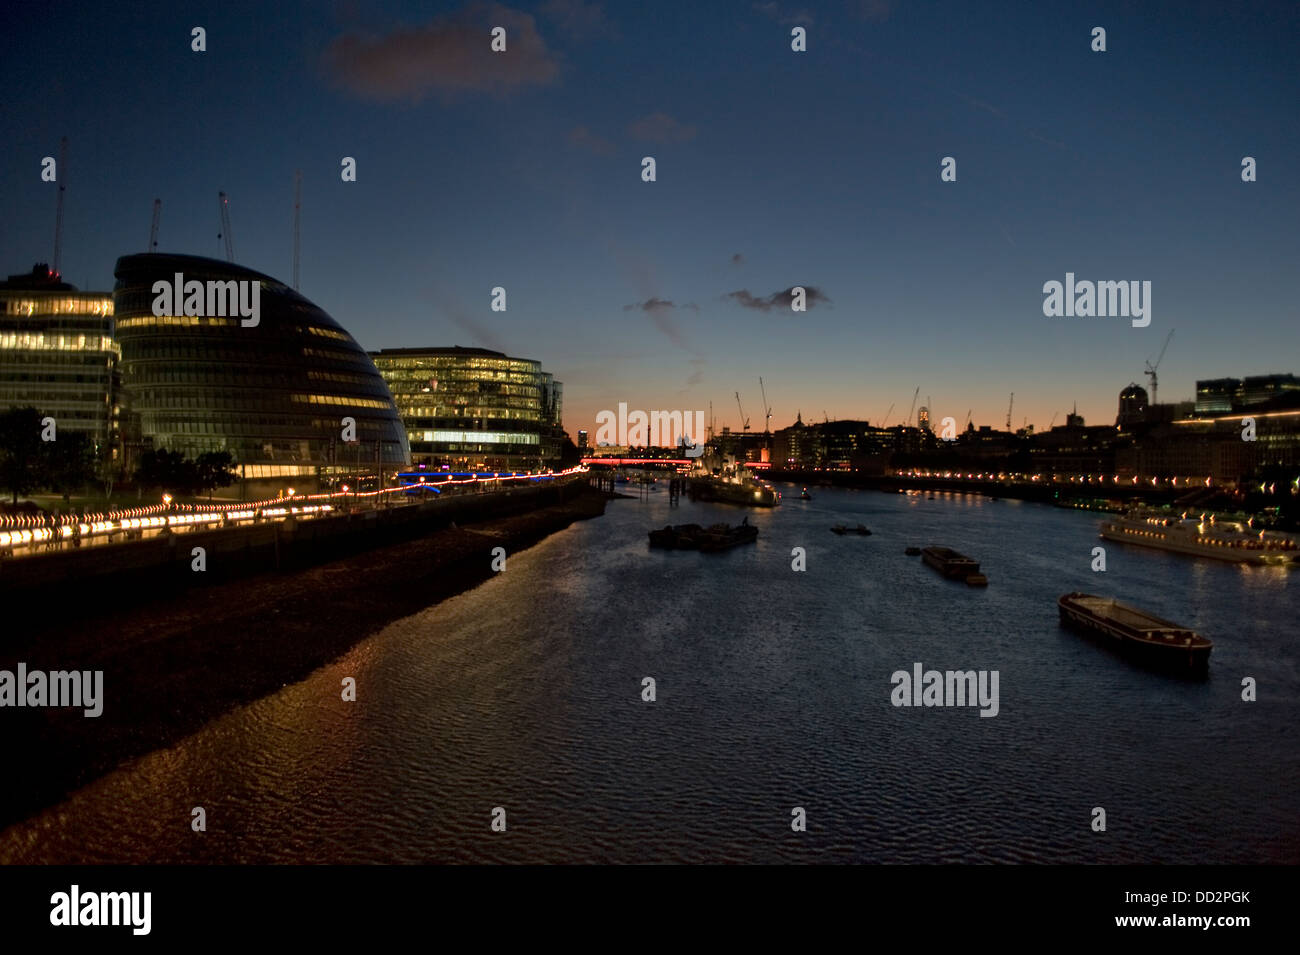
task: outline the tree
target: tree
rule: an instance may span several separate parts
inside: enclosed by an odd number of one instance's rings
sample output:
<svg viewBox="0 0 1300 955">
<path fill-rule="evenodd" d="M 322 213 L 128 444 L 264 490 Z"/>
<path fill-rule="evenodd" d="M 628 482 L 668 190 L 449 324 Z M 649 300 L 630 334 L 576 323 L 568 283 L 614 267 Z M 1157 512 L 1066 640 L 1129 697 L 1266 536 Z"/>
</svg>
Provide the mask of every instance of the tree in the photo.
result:
<svg viewBox="0 0 1300 955">
<path fill-rule="evenodd" d="M 69 501 L 71 493 L 80 490 L 95 477 L 97 464 L 94 446 L 88 435 L 80 432 L 65 432 L 54 441 L 44 444 L 46 485 L 51 489 L 62 494 L 66 505 Z"/>
<path fill-rule="evenodd" d="M 140 456 L 135 475 L 135 479 L 138 485 L 144 488 L 153 488 L 169 492 L 176 496 L 192 494 L 197 484 L 197 471 L 194 463 L 185 458 L 184 453 L 168 451 L 164 448 L 147 450 Z"/>
<path fill-rule="evenodd" d="M 15 408 L 0 414 L 0 485 L 11 493 L 15 506 L 20 495 L 25 495 L 41 486 L 45 460 L 42 451 L 41 430 L 42 415 L 36 407 Z"/>
<path fill-rule="evenodd" d="M 561 448 L 560 461 L 561 468 L 565 469 L 577 466 L 581 462 L 582 453 L 576 446 L 566 432 L 564 435 L 564 442 Z"/>
<path fill-rule="evenodd" d="M 207 491 L 211 501 L 211 491 L 231 485 L 238 477 L 238 473 L 234 469 L 235 461 L 228 451 L 202 453 L 195 461 L 196 486 L 199 491 Z"/>
</svg>

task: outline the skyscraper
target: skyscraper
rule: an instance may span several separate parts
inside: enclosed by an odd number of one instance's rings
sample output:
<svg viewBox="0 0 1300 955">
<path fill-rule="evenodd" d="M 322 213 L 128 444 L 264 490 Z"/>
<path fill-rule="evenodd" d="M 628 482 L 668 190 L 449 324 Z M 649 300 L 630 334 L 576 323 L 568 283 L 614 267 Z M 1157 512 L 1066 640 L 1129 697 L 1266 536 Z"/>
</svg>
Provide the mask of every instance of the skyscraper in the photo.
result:
<svg viewBox="0 0 1300 955">
<path fill-rule="evenodd" d="M 58 430 L 85 433 L 101 453 L 112 447 L 117 423 L 117 405 L 119 348 L 113 339 L 113 300 L 110 292 L 80 292 L 43 264 L 37 264 L 31 273 L 11 276 L 0 285 L 0 408 L 35 406 L 44 416 L 54 417 Z"/>
</svg>

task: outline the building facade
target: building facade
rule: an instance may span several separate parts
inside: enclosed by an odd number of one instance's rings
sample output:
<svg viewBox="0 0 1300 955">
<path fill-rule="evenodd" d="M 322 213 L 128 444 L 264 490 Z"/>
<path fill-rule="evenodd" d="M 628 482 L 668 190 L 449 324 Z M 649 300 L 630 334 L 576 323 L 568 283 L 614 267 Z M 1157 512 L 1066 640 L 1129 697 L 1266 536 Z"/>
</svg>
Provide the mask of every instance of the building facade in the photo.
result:
<svg viewBox="0 0 1300 955">
<path fill-rule="evenodd" d="M 381 350 L 370 354 L 393 395 L 404 426 L 414 465 L 447 470 L 535 471 L 553 469 L 559 465 L 564 435 L 562 428 L 562 386 L 534 360 L 513 358 L 497 351 L 456 346 L 443 348 L 402 348 Z"/>
<path fill-rule="evenodd" d="M 387 387 L 365 350 L 323 310 L 274 278 L 228 262 L 194 256 L 145 254 L 120 257 L 115 270 L 117 282 L 113 297 L 117 342 L 121 349 L 123 446 L 128 460 L 145 448 L 164 448 L 194 457 L 206 451 L 229 451 L 244 481 L 310 487 L 366 467 L 373 473 L 398 470 L 410 463 L 406 435 Z M 255 325 L 246 325 L 239 315 L 154 314 L 155 282 L 172 282 L 179 273 L 186 283 L 258 283 L 261 312 Z M 170 312 L 195 311 L 175 301 Z"/>
<path fill-rule="evenodd" d="M 116 438 L 119 348 L 113 338 L 113 300 L 110 292 L 79 292 L 43 265 L 37 265 L 31 274 L 11 276 L 0 285 L 0 408 L 35 406 L 45 416 L 54 417 L 58 431 L 86 433 L 98 454 L 110 459 Z"/>
</svg>

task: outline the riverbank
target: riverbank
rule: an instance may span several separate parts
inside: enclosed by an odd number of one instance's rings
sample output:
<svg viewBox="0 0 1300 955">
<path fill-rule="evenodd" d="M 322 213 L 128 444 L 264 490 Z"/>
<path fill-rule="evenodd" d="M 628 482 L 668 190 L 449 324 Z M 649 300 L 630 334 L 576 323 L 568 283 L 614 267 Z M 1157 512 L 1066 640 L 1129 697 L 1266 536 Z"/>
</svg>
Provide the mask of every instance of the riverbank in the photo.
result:
<svg viewBox="0 0 1300 955">
<path fill-rule="evenodd" d="M 67 581 L 60 600 L 42 599 L 40 607 L 8 608 L 11 622 L 0 645 L 0 669 L 14 670 L 20 660 L 32 670 L 103 670 L 103 715 L 87 719 L 80 708 L 0 708 L 7 763 L 15 770 L 0 794 L 0 827 L 19 820 L 134 757 L 171 744 L 221 714 L 307 676 L 387 624 L 471 588 L 492 576 L 492 548 L 504 547 L 509 557 L 577 521 L 602 516 L 608 495 L 586 488 L 565 503 L 504 517 L 440 529 L 419 538 L 291 572 L 269 573 L 156 596 L 145 604 L 127 607 L 79 600 L 77 580 Z"/>
</svg>

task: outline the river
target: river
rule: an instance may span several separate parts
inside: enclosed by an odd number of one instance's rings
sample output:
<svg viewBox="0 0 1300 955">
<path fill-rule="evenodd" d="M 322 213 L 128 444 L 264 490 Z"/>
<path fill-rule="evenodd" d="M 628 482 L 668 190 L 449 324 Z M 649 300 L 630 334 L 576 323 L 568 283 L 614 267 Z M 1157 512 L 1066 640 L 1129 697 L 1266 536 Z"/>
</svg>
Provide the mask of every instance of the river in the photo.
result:
<svg viewBox="0 0 1300 955">
<path fill-rule="evenodd" d="M 665 493 L 611 502 L 605 517 L 576 524 L 507 560 L 505 571 L 477 588 L 390 625 L 305 680 L 219 718 L 173 747 L 147 754 L 0 835 L 0 860 L 8 862 L 1022 862 L 1243 863 L 1300 861 L 1300 674 L 1296 646 L 1300 572 L 1224 564 L 1107 543 L 1105 573 L 1091 570 L 1099 515 L 959 494 L 909 495 L 821 488 L 805 503 L 788 486 L 783 506 L 766 512 L 668 501 Z M 1196 682 L 1144 670 L 1058 625 L 1056 597 L 1072 589 L 1112 595 L 1199 630 L 1215 641 L 1208 679 Z M 986 719 L 977 707 L 894 707 L 891 673 L 926 668 L 999 671 L 998 713 Z M 758 544 L 718 554 L 650 551 L 645 531 L 669 523 L 739 520 L 744 514 L 761 529 Z M 981 590 L 944 580 L 903 547 L 944 543 L 979 559 L 991 585 Z M 830 524 L 863 522 L 875 532 L 866 538 L 832 535 Z M 341 700 L 341 681 L 356 678 L 357 702 Z M 1257 680 L 1257 702 L 1243 701 L 1242 678 Z M 206 811 L 206 832 L 191 830 L 192 808 Z M 805 549 L 806 571 L 792 570 L 792 548 Z M 642 701 L 642 679 L 655 678 L 655 701 Z M 795 806 L 806 813 L 806 832 L 791 830 Z M 504 809 L 505 832 L 491 829 L 495 807 Z M 1105 832 L 1092 829 L 1095 807 L 1105 809 Z"/>
</svg>

